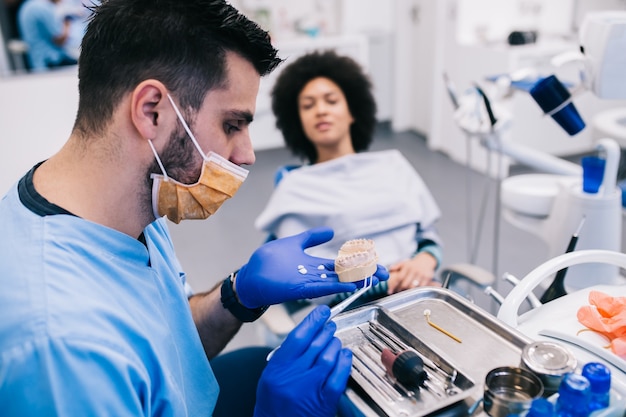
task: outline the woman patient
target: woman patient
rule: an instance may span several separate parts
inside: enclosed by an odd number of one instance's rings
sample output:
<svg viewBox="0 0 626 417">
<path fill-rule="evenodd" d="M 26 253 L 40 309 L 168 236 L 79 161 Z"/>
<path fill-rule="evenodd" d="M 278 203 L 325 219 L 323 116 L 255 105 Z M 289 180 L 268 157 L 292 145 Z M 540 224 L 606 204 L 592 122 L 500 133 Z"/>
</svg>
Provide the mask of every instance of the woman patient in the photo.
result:
<svg viewBox="0 0 626 417">
<path fill-rule="evenodd" d="M 381 283 L 362 298 L 363 302 L 385 295 L 424 285 L 439 285 L 434 280 L 435 272 L 441 260 L 440 240 L 435 228 L 440 211 L 433 197 L 418 173 L 399 151 L 391 150 L 366 152 L 371 144 L 376 124 L 376 105 L 369 78 L 354 60 L 331 51 L 309 53 L 299 58 L 282 70 L 272 90 L 272 108 L 276 118 L 276 125 L 283 135 L 287 148 L 304 162 L 303 166 L 283 168 L 277 175 L 278 182 L 267 205 L 255 222 L 256 227 L 274 238 L 289 236 L 317 226 L 328 226 L 335 230 L 334 238 L 326 244 L 312 248 L 311 255 L 335 259 L 339 247 L 347 240 L 361 238 L 374 239 L 380 263 L 389 268 L 390 280 Z M 323 301 L 333 305 L 347 295 L 343 294 Z"/>
</svg>

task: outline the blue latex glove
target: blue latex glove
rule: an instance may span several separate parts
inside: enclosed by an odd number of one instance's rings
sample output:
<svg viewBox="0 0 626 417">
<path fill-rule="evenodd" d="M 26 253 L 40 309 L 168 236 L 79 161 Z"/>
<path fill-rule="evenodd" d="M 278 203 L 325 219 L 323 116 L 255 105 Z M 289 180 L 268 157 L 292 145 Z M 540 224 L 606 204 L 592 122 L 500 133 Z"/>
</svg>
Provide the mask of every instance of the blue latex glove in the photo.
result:
<svg viewBox="0 0 626 417">
<path fill-rule="evenodd" d="M 281 416 L 298 417 L 335 417 L 341 396 L 345 390 L 351 369 L 352 353 L 349 349 L 342 349 L 340 340 L 335 337 L 336 323 L 328 321 L 330 310 L 327 305 L 320 305 L 309 314 L 287 337 L 268 363 L 259 380 L 254 417 L 277 417 Z"/>
<path fill-rule="evenodd" d="M 304 249 L 324 243 L 332 239 L 334 232 L 329 228 L 315 228 L 297 235 L 268 242 L 255 251 L 247 264 L 242 267 L 238 273 L 235 284 L 237 296 L 241 304 L 252 309 L 267 305 L 283 303 L 287 301 L 310 298 L 314 298 L 337 293 L 354 291 L 358 286 L 362 286 L 362 280 L 359 284 L 339 282 L 338 277 L 334 270 L 334 260 L 311 256 L 305 253 Z M 388 270 L 379 265 L 374 277 L 374 286 L 380 280 L 387 280 L 389 276 Z M 327 275 L 324 279 L 321 274 Z"/>
</svg>

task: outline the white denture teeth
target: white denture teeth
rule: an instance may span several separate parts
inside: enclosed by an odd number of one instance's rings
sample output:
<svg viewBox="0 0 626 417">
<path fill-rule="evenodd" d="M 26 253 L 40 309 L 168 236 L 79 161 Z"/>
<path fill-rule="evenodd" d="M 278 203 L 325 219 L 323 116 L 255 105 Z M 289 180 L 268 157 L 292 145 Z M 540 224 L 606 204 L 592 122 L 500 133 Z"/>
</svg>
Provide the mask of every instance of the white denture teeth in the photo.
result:
<svg viewBox="0 0 626 417">
<path fill-rule="evenodd" d="M 373 240 L 367 239 L 354 239 L 344 243 L 339 250 L 338 255 L 335 261 L 335 271 L 338 275 L 340 281 L 345 282 L 351 282 L 360 281 L 374 274 L 376 270 L 377 266 L 378 257 L 376 253 Z"/>
</svg>

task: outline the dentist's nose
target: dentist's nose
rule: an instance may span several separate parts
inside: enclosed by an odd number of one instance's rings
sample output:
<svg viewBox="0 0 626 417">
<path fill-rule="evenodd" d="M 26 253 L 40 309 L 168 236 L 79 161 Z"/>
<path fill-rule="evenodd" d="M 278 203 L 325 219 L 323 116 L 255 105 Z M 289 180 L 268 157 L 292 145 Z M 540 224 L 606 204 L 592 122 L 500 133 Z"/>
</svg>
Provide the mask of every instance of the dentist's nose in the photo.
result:
<svg viewBox="0 0 626 417">
<path fill-rule="evenodd" d="M 256 159 L 256 158 L 252 144 L 249 134 L 246 134 L 236 146 L 231 154 L 230 161 L 238 165 L 253 165 Z"/>
</svg>

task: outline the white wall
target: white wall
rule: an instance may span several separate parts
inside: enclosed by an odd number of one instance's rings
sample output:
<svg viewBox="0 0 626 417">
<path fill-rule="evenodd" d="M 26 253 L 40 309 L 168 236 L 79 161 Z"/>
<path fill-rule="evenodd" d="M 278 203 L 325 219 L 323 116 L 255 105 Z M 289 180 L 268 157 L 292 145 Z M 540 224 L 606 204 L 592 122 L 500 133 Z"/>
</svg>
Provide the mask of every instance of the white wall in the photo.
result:
<svg viewBox="0 0 626 417">
<path fill-rule="evenodd" d="M 566 35 L 570 33 L 574 14 L 574 0 L 458 0 L 457 38 L 460 43 L 499 42 L 506 39 L 511 30 L 538 30 L 543 35 Z"/>
<path fill-rule="evenodd" d="M 274 41 L 290 40 L 294 37 L 305 34 L 309 30 L 315 30 L 318 36 L 333 36 L 341 33 L 339 20 L 341 15 L 340 10 L 343 1 L 331 0 L 236 0 L 231 3 L 250 18 L 260 24 L 264 29 L 269 31 Z"/>
<path fill-rule="evenodd" d="M 397 0 L 394 15 L 394 51 L 393 80 L 394 86 L 392 124 L 393 130 L 414 130 L 427 135 L 431 134 L 434 108 L 433 104 L 438 98 L 434 91 L 441 87 L 442 59 L 443 47 L 447 29 L 444 18 L 447 7 L 447 1 L 417 0 Z"/>
<path fill-rule="evenodd" d="M 36 163 L 58 151 L 69 136 L 78 106 L 78 81 L 76 68 L 68 68 L 44 74 L 23 75 L 0 78 L 0 145 L 3 149 L 0 153 L 0 195 L 4 194 L 8 188 Z"/>
<path fill-rule="evenodd" d="M 339 26 L 341 33 L 348 33 L 353 34 L 367 32 L 393 32 L 395 28 L 395 22 L 394 9 L 398 0 L 342 0 L 337 3 L 341 4 L 339 12 L 340 15 Z"/>
</svg>

